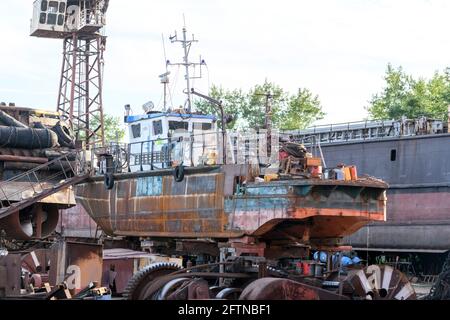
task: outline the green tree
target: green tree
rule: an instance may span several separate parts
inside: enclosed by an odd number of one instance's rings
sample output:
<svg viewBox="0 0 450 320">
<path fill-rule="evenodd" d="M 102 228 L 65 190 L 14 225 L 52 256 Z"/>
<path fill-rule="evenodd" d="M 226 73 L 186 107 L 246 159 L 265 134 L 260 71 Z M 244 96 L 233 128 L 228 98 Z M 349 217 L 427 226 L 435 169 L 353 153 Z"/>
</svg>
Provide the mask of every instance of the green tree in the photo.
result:
<svg viewBox="0 0 450 320">
<path fill-rule="evenodd" d="M 287 109 L 285 110 L 281 110 L 281 114 L 278 118 L 278 124 L 279 128 L 287 130 L 302 129 L 306 128 L 315 121 L 323 118 L 325 114 L 322 110 L 318 95 L 314 95 L 312 92 L 305 88 L 300 88 L 296 95 L 289 97 Z"/>
<path fill-rule="evenodd" d="M 287 93 L 279 86 L 266 80 L 262 85 L 257 85 L 253 88 L 252 88 L 248 94 L 249 103 L 246 107 L 242 109 L 242 118 L 246 120 L 250 128 L 263 128 L 265 124 L 266 108 L 268 94 L 271 94 L 272 116 L 273 127 L 279 128 L 279 125 L 282 120 L 283 111 L 288 109 L 289 94 Z"/>
<path fill-rule="evenodd" d="M 236 125 L 239 118 L 240 109 L 248 103 L 246 95 L 241 90 L 234 89 L 236 90 L 229 91 L 217 86 L 213 85 L 210 91 L 209 96 L 215 99 L 223 102 L 224 113 L 233 116 L 233 121 L 227 124 L 227 129 L 233 129 Z M 211 114 L 216 115 L 220 120 L 220 111 L 217 107 L 202 99 L 197 99 L 195 102 L 195 106 L 196 110 L 202 112 L 206 114 Z"/>
<path fill-rule="evenodd" d="M 104 114 L 103 120 L 104 126 L 105 143 L 111 142 L 115 142 L 117 141 L 122 142 L 125 136 L 125 130 L 121 123 L 120 117 L 116 117 L 108 114 Z M 90 128 L 98 128 L 100 121 L 96 118 L 91 119 Z"/>
<path fill-rule="evenodd" d="M 382 92 L 375 94 L 370 101 L 370 105 L 367 109 L 371 117 L 375 119 L 398 119 L 404 116 L 411 118 L 417 118 L 421 116 L 445 120 L 447 119 L 447 109 L 450 102 L 450 69 L 448 68 L 442 73 L 436 72 L 430 80 L 422 79 L 424 78 L 415 79 L 410 75 L 406 74 L 400 66 L 396 69 L 389 64 L 386 71 L 385 78 L 385 87 Z"/>
<path fill-rule="evenodd" d="M 299 89 L 295 95 L 291 95 L 283 90 L 281 87 L 266 80 L 263 84 L 255 86 L 246 93 L 239 89 L 226 90 L 221 87 L 213 86 L 210 93 L 210 96 L 223 102 L 225 113 L 234 116 L 234 121 L 227 125 L 227 129 L 242 128 L 252 128 L 256 129 L 264 127 L 265 121 L 267 98 L 268 93 L 272 96 L 271 102 L 272 106 L 272 117 L 274 127 L 287 130 L 305 128 L 316 120 L 323 118 L 324 115 L 317 95 L 313 95 L 308 89 Z M 206 113 L 218 115 L 218 110 L 207 102 L 203 100 L 196 100 L 195 105 L 197 110 Z"/>
</svg>

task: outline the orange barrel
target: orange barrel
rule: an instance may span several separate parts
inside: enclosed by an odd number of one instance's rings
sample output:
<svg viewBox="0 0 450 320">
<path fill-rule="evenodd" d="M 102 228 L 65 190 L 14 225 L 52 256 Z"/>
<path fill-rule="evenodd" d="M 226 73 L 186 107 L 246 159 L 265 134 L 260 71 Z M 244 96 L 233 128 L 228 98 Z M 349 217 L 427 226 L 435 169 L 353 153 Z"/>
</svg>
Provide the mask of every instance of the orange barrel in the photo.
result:
<svg viewBox="0 0 450 320">
<path fill-rule="evenodd" d="M 351 180 L 356 180 L 358 179 L 357 170 L 356 166 L 350 166 Z"/>
<path fill-rule="evenodd" d="M 353 180 L 351 179 L 351 175 L 350 168 L 348 167 L 344 167 L 344 178 L 346 181 Z"/>
</svg>

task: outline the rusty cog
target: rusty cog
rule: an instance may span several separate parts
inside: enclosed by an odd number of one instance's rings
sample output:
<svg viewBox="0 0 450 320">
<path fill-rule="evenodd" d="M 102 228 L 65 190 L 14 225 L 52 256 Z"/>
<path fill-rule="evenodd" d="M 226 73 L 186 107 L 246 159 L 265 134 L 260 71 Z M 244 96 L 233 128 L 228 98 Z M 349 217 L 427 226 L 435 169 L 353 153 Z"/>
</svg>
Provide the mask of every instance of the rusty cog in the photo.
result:
<svg viewBox="0 0 450 320">
<path fill-rule="evenodd" d="M 153 281 L 162 276 L 164 276 L 180 270 L 181 270 L 181 267 L 174 263 L 154 263 L 146 267 L 137 273 L 130 279 L 124 292 L 124 297 L 128 300 L 145 300 L 152 299 L 152 297 L 148 295 L 147 290 L 149 288 Z"/>
<path fill-rule="evenodd" d="M 32 274 L 41 273 L 47 273 L 50 266 L 50 262 L 51 250 L 47 249 L 37 249 L 25 254 L 21 257 L 21 262 L 22 268 Z"/>
<path fill-rule="evenodd" d="M 414 289 L 405 274 L 404 274 L 398 270 L 386 265 L 372 265 L 363 269 L 350 271 L 346 279 L 342 282 L 341 287 L 342 293 L 350 296 L 354 299 L 371 300 L 416 300 L 416 294 Z"/>
</svg>

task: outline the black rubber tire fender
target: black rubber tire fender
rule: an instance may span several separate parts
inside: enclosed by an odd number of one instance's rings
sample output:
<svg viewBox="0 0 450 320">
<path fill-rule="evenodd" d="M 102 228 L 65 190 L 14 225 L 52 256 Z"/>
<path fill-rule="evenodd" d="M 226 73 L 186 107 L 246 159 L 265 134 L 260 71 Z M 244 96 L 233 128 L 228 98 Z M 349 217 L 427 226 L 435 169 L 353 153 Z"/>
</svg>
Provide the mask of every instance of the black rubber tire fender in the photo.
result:
<svg viewBox="0 0 450 320">
<path fill-rule="evenodd" d="M 73 135 L 74 137 L 74 135 L 70 129 L 64 122 L 60 121 L 58 121 L 56 125 L 53 128 L 53 129 L 57 134 L 61 141 L 67 144 L 72 144 L 74 141 Z"/>
<path fill-rule="evenodd" d="M 109 190 L 113 189 L 115 181 L 114 176 L 112 173 L 106 173 L 104 177 L 104 183 L 107 190 Z"/>
<path fill-rule="evenodd" d="M 176 182 L 182 182 L 184 179 L 185 174 L 184 170 L 184 166 L 182 165 L 178 165 L 180 166 L 175 167 L 174 172 L 174 177 Z"/>
</svg>

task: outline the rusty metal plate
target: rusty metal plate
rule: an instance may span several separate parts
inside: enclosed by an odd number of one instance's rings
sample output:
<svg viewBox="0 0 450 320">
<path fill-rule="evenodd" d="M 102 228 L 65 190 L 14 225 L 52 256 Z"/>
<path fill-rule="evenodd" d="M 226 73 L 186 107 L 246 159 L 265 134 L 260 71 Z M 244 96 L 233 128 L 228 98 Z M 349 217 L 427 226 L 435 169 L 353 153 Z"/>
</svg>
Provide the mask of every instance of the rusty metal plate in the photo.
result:
<svg viewBox="0 0 450 320">
<path fill-rule="evenodd" d="M 50 261 L 50 273 L 49 278 L 52 285 L 56 285 L 65 281 L 71 294 L 75 294 L 85 287 L 91 282 L 101 283 L 102 275 L 102 246 L 97 244 L 74 242 L 57 242 L 52 248 L 52 253 Z"/>
<path fill-rule="evenodd" d="M 21 284 L 21 258 L 20 254 L 10 254 L 5 257 L 0 257 L 0 298 L 5 297 L 11 296 L 15 296 L 20 294 Z"/>
<path fill-rule="evenodd" d="M 105 232 L 111 235 L 186 238 L 206 237 L 219 238 L 241 237 L 245 234 L 274 239 L 292 239 L 283 235 L 293 232 L 291 236 L 305 239 L 322 238 L 341 238 L 356 231 L 371 221 L 384 221 L 386 209 L 385 183 L 378 181 L 367 180 L 349 181 L 302 180 L 276 181 L 260 183 L 250 183 L 243 192 L 237 195 L 224 197 L 224 186 L 230 184 L 229 180 L 234 180 L 235 176 L 224 173 L 200 173 L 188 175 L 179 183 L 166 171 L 157 176 L 157 171 L 122 174 L 118 174 L 113 190 L 107 190 L 101 180 L 95 179 L 77 186 L 77 199 Z M 288 222 L 284 226 L 279 222 Z"/>
</svg>

